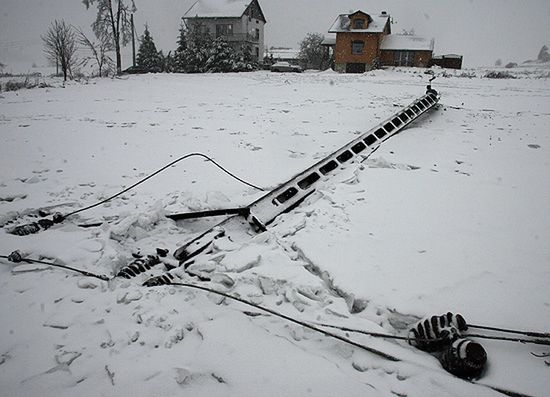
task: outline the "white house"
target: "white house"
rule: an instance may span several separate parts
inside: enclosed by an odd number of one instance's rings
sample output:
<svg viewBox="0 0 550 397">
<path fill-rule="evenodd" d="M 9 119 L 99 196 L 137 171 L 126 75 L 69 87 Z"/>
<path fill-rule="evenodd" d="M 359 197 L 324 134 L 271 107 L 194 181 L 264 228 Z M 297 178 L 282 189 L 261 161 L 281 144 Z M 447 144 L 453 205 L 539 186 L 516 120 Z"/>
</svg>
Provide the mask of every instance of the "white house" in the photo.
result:
<svg viewBox="0 0 550 397">
<path fill-rule="evenodd" d="M 197 0 L 185 14 L 183 18 L 188 27 L 194 22 L 200 22 L 203 28 L 215 37 L 224 37 L 227 42 L 236 48 L 240 48 L 246 45 L 250 46 L 253 55 L 257 58 L 259 62 L 262 61 L 264 50 L 264 27 L 266 23 L 266 19 L 260 6 L 258 0 Z"/>
</svg>

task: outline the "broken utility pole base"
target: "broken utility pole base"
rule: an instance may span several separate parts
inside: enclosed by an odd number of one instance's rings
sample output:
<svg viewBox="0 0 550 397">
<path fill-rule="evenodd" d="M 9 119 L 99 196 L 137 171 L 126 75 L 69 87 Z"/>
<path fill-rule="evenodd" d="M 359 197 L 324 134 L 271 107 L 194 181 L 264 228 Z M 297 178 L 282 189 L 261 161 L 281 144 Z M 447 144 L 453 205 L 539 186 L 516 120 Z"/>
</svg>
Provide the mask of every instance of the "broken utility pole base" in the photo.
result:
<svg viewBox="0 0 550 397">
<path fill-rule="evenodd" d="M 416 100 L 406 107 L 373 128 L 342 147 L 314 165 L 296 175 L 289 180 L 251 204 L 246 208 L 246 212 L 238 215 L 233 215 L 175 251 L 174 256 L 183 264 L 207 249 L 214 240 L 223 236 L 228 236 L 234 241 L 238 241 L 241 237 L 248 236 L 251 230 L 258 232 L 266 230 L 266 226 L 274 220 L 277 216 L 294 208 L 315 191 L 318 185 L 334 176 L 357 156 L 367 156 L 379 147 L 382 142 L 401 131 L 435 106 L 439 100 L 439 94 L 428 85 L 426 94 Z"/>
</svg>

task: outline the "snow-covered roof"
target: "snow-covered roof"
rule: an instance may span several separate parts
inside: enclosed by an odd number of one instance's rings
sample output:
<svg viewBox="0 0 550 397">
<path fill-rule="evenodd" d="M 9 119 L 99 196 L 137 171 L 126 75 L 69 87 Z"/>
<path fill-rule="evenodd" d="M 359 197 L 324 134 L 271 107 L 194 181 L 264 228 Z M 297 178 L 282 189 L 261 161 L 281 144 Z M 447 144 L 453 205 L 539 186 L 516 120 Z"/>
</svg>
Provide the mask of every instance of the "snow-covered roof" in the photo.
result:
<svg viewBox="0 0 550 397">
<path fill-rule="evenodd" d="M 183 18 L 190 17 L 188 18 L 197 17 L 201 18 L 230 17 L 240 18 L 246 10 L 253 0 L 197 0 L 185 14 Z"/>
<path fill-rule="evenodd" d="M 330 35 L 325 35 L 321 45 L 328 46 L 334 46 L 336 43 L 336 36 L 333 34 L 328 34 Z"/>
<path fill-rule="evenodd" d="M 434 40 L 428 40 L 421 37 L 410 35 L 406 35 L 392 34 L 384 37 L 381 44 L 380 49 L 383 50 L 404 50 L 427 51 L 433 51 L 434 45 Z"/>
<path fill-rule="evenodd" d="M 272 55 L 274 59 L 298 59 L 299 50 L 295 49 L 287 48 L 271 48 L 265 51 L 267 56 L 271 56 Z"/>
<path fill-rule="evenodd" d="M 382 33 L 385 27 L 389 20 L 390 16 L 388 14 L 372 15 L 368 15 L 371 17 L 372 21 L 368 23 L 368 27 L 365 29 L 352 29 L 349 16 L 354 14 L 340 14 L 337 18 L 329 30 L 329 33 L 355 32 L 362 33 Z"/>
<path fill-rule="evenodd" d="M 454 54 L 445 54 L 447 55 L 442 55 L 443 58 L 449 58 L 458 59 L 462 59 L 463 57 L 462 55 Z"/>
</svg>

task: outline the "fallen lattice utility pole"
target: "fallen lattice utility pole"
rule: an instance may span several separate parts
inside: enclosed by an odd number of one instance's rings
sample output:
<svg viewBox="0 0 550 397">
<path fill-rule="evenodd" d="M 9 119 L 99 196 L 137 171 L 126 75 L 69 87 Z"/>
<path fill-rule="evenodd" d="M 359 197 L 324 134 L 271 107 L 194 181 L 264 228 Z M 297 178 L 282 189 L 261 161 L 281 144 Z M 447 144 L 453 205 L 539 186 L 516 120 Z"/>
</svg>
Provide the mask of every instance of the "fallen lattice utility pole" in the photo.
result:
<svg viewBox="0 0 550 397">
<path fill-rule="evenodd" d="M 314 165 L 301 172 L 251 204 L 240 214 L 228 218 L 175 251 L 174 255 L 182 264 L 205 250 L 216 238 L 230 234 L 234 239 L 238 233 L 248 234 L 251 226 L 258 231 L 263 231 L 277 216 L 294 208 L 315 191 L 319 184 L 335 175 L 356 156 L 366 156 L 378 148 L 382 142 L 399 132 L 435 106 L 439 100 L 439 94 L 428 85 L 427 93 L 381 123 L 353 140 Z"/>
<path fill-rule="evenodd" d="M 233 241 L 246 241 L 251 233 L 265 231 L 267 226 L 278 216 L 296 207 L 309 196 L 315 192 L 318 187 L 334 176 L 354 159 L 359 156 L 365 157 L 373 152 L 386 140 L 399 132 L 436 106 L 440 98 L 439 94 L 429 84 L 425 94 L 381 123 L 361 135 L 312 166 L 301 172 L 243 209 L 228 209 L 227 214 L 236 213 L 179 248 L 174 253 L 174 257 L 185 267 L 195 260 L 196 256 L 208 250 L 214 240 L 226 236 Z M 146 281 L 145 285 L 151 286 L 172 283 L 174 279 L 173 274 L 167 273 L 161 276 L 154 277 Z M 211 215 L 220 215 L 223 211 L 216 211 Z M 182 218 L 194 217 L 191 213 L 189 216 L 183 215 Z M 181 215 L 175 215 L 172 219 L 176 219 Z M 200 217 L 206 215 L 201 213 Z"/>
</svg>

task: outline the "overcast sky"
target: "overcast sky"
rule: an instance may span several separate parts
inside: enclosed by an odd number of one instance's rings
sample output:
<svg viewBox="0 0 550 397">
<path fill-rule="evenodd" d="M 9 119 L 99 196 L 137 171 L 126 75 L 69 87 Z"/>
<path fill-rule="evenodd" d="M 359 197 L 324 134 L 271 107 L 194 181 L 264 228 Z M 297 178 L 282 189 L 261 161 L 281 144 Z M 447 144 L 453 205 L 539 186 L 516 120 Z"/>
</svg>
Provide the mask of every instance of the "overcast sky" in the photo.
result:
<svg viewBox="0 0 550 397">
<path fill-rule="evenodd" d="M 397 33 L 413 28 L 417 35 L 435 39 L 435 54 L 455 53 L 464 55 L 464 66 L 491 66 L 499 57 L 505 63 L 512 61 L 517 62 L 535 58 L 543 45 L 550 45 L 550 0 L 542 0 L 341 0 L 259 0 L 267 20 L 265 41 L 267 46 L 283 46 L 297 48 L 300 40 L 309 32 L 326 33 L 338 14 L 359 10 L 374 14 L 385 9 L 393 18 L 392 32 Z M 40 37 L 54 19 L 62 19 L 74 25 L 88 29 L 95 17 L 95 9 L 86 10 L 80 0 L 0 0 L 0 62 L 9 65 L 28 63 L 45 64 Z M 181 17 L 195 0 L 135 0 L 138 10 L 135 17 L 138 32 L 142 33 L 144 24 L 148 23 L 158 48 L 167 52 L 174 49 Z"/>
</svg>

